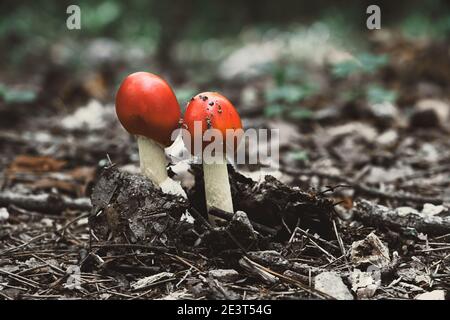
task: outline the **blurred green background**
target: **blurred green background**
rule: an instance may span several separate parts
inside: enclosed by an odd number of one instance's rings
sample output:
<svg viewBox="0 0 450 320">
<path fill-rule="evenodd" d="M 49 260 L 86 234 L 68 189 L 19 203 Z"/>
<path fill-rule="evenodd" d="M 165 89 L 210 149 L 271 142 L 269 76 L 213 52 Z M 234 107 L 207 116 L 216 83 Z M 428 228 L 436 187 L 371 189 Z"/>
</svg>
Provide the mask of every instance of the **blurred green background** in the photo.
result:
<svg viewBox="0 0 450 320">
<path fill-rule="evenodd" d="M 140 69 L 162 74 L 176 87 L 181 101 L 201 89 L 211 90 L 226 87 L 227 93 L 234 95 L 233 87 L 242 86 L 250 78 L 270 77 L 272 82 L 257 93 L 265 102 L 265 115 L 270 117 L 286 113 L 286 108 L 324 92 L 324 86 L 310 69 L 318 64 L 336 80 L 356 77 L 361 84 L 367 75 L 374 74 L 394 59 L 397 48 L 391 48 L 388 44 L 433 42 L 448 44 L 450 29 L 450 17 L 449 2 L 444 0 L 414 1 L 376 1 L 381 8 L 381 31 L 371 31 L 366 28 L 366 8 L 374 1 L 332 1 L 326 0 L 304 1 L 285 0 L 271 1 L 209 1 L 205 0 L 165 1 L 132 0 L 124 1 L 19 1 L 3 0 L 0 5 L 0 96 L 7 102 L 28 102 L 37 97 L 46 98 L 56 94 L 69 105 L 85 88 L 86 81 L 90 81 L 87 92 L 97 98 L 111 100 L 114 95 L 114 90 L 126 74 Z M 339 100 L 354 100 L 360 97 L 376 102 L 399 100 L 399 96 L 389 78 L 382 77 L 381 81 L 357 89 L 339 90 Z M 66 7 L 75 3 L 81 7 L 81 30 L 67 30 L 66 25 Z M 58 88 L 68 76 L 77 79 L 80 83 L 69 90 Z M 299 108 L 287 111 L 292 118 L 309 117 L 310 111 Z M 238 92 L 239 99 L 251 101 L 254 91 Z M 433 74 L 430 80 L 446 84 L 446 76 Z M 345 55 L 351 55 L 352 59 L 345 59 Z"/>
</svg>

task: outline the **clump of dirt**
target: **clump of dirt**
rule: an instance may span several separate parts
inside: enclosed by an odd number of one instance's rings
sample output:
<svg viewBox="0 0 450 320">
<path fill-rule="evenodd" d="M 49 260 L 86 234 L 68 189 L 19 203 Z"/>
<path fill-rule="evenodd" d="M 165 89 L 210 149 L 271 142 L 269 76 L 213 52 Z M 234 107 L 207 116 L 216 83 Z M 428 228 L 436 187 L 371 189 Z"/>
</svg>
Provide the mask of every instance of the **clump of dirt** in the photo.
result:
<svg viewBox="0 0 450 320">
<path fill-rule="evenodd" d="M 242 211 L 246 213 L 251 221 L 271 228 L 278 231 L 275 235 L 275 239 L 282 241 L 287 239 L 296 227 L 309 230 L 320 235 L 328 240 L 334 235 L 332 221 L 334 210 L 334 205 L 332 201 L 321 194 L 306 192 L 298 188 L 289 187 L 270 175 L 265 176 L 265 181 L 257 182 L 242 175 L 229 165 L 229 175 L 234 207 L 235 211 Z M 206 215 L 203 174 L 200 166 L 194 164 L 192 168 L 195 176 L 195 187 L 189 192 L 189 198 L 193 206 Z"/>
<path fill-rule="evenodd" d="M 226 250 L 266 249 L 271 242 L 278 242 L 286 240 L 296 227 L 307 229 L 326 238 L 331 237 L 333 203 L 324 197 L 286 186 L 271 176 L 266 176 L 265 181 L 258 183 L 240 174 L 230 166 L 229 174 L 236 214 L 213 210 L 212 214 L 220 214 L 227 221 L 224 225 L 214 228 L 208 224 L 204 198 L 204 187 L 203 178 L 198 166 L 193 166 L 196 182 L 195 186 L 189 191 L 189 200 L 176 196 L 164 193 L 144 176 L 120 171 L 113 166 L 104 169 L 93 189 L 91 196 L 93 208 L 89 221 L 94 237 L 104 243 L 135 243 L 182 248 L 195 246 L 199 249 L 206 248 L 209 253 L 217 254 Z M 186 213 L 196 218 L 194 224 L 181 217 Z"/>
<path fill-rule="evenodd" d="M 145 243 L 155 245 L 164 245 L 169 246 L 180 240 L 185 240 L 185 233 L 179 231 L 185 223 L 179 220 L 189 207 L 186 200 L 180 197 L 164 193 L 143 175 L 120 172 L 115 166 L 104 169 L 90 196 L 93 207 L 89 223 L 95 236 L 102 241 L 111 241 L 117 243 Z"/>
</svg>

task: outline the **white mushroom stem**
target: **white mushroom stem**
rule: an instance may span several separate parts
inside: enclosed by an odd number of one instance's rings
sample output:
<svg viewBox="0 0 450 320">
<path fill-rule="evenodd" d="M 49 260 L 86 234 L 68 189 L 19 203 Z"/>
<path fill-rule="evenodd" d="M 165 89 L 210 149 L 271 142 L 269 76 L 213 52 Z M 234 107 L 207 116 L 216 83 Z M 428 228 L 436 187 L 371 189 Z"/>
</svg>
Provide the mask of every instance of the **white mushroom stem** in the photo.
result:
<svg viewBox="0 0 450 320">
<path fill-rule="evenodd" d="M 175 181 L 168 177 L 166 167 L 167 164 L 165 152 L 163 146 L 153 140 L 143 136 L 137 136 L 141 172 L 150 179 L 153 183 L 161 188 L 163 192 L 171 194 L 183 196 L 184 198 L 188 198 L 185 192 L 182 188 L 179 182 Z"/>
<path fill-rule="evenodd" d="M 208 210 L 213 207 L 223 210 L 227 212 L 234 213 L 231 193 L 226 160 L 225 160 L 220 163 L 209 163 L 203 162 L 203 170 L 205 189 L 206 204 Z M 217 221 L 223 220 L 208 214 L 209 221 L 214 227 Z"/>
<path fill-rule="evenodd" d="M 166 158 L 164 148 L 159 144 L 153 140 L 143 136 L 137 136 L 138 147 L 139 151 L 140 164 L 141 172 L 146 176 L 153 182 L 158 186 L 168 178 L 166 167 Z"/>
</svg>

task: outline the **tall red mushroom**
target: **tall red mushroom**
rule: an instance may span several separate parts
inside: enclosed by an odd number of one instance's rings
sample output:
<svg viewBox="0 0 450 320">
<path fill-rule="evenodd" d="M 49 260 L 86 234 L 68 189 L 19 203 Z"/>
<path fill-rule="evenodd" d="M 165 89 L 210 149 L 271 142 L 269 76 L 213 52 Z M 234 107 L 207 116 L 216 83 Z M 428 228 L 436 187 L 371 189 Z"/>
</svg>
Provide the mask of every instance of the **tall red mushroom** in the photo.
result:
<svg viewBox="0 0 450 320">
<path fill-rule="evenodd" d="M 203 156 L 203 170 L 205 189 L 206 202 L 208 210 L 213 207 L 232 213 L 234 212 L 228 175 L 226 156 L 235 151 L 239 142 L 240 132 L 242 132 L 242 125 L 240 117 L 238 113 L 230 101 L 222 95 L 216 92 L 203 92 L 192 98 L 187 106 L 184 117 L 184 125 L 189 132 L 192 140 L 198 139 L 200 134 L 203 139 L 208 129 L 216 129 L 223 141 L 223 145 L 221 149 L 224 153 L 222 158 L 215 162 L 211 163 L 207 162 Z M 202 151 L 214 140 L 209 142 L 204 139 L 201 146 Z M 192 142 L 186 142 L 191 149 L 191 153 L 196 154 Z M 209 220 L 214 225 L 217 219 L 210 215 Z M 198 133 L 196 129 L 196 121 L 197 123 L 197 128 L 201 128 Z M 227 140 L 232 137 L 233 141 Z M 232 141 L 232 148 L 229 147 Z"/>
<path fill-rule="evenodd" d="M 158 76 L 147 72 L 136 72 L 126 77 L 121 84 L 116 96 L 116 112 L 119 120 L 124 128 L 130 133 L 137 137 L 140 161 L 141 172 L 162 188 L 165 192 L 186 195 L 180 185 L 168 178 L 166 168 L 166 160 L 164 148 L 171 144 L 171 133 L 178 128 L 181 113 L 179 105 L 175 95 L 168 83 Z"/>
</svg>

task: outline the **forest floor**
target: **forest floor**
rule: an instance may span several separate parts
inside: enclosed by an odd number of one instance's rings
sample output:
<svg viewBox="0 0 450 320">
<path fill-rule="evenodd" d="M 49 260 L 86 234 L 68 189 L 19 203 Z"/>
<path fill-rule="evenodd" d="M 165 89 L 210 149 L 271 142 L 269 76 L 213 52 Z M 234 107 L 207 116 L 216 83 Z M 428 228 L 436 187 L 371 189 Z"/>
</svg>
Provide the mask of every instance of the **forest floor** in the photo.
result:
<svg viewBox="0 0 450 320">
<path fill-rule="evenodd" d="M 224 226 L 214 229 L 208 224 L 202 204 L 202 177 L 196 168 L 176 161 L 176 154 L 170 158 L 175 176 L 189 192 L 189 200 L 167 199 L 139 176 L 136 142 L 119 126 L 110 97 L 114 90 L 108 65 L 87 75 L 74 76 L 64 68 L 49 67 L 42 79 L 36 98 L 21 91 L 4 92 L 0 108 L 1 183 L 0 200 L 0 299 L 362 299 L 449 299 L 450 280 L 450 84 L 448 43 L 391 41 L 387 43 L 379 40 L 373 42 L 374 53 L 390 55 L 388 61 L 378 63 L 374 56 L 362 66 L 352 60 L 336 63 L 333 72 L 322 65 L 303 69 L 312 83 L 319 84 L 319 89 L 310 94 L 310 86 L 298 80 L 302 75 L 291 73 L 293 62 L 270 74 L 262 73 L 243 80 L 215 77 L 210 78 L 211 86 L 227 94 L 237 107 L 246 128 L 280 128 L 280 168 L 267 179 L 258 167 L 240 166 L 231 175 L 235 209 L 241 211 L 233 217 L 217 212 L 227 221 Z M 129 221 L 120 237 L 113 237 L 102 229 L 108 222 L 97 217 L 105 210 L 120 210 L 130 218 L 138 214 L 137 202 L 159 211 L 139 213 L 147 216 L 145 233 Z M 192 223 L 179 218 L 186 210 L 196 220 Z M 191 84 L 182 78 L 176 86 L 185 90 Z M 369 73 L 362 69 L 368 64 L 377 65 Z M 187 79 L 193 71 L 186 69 Z"/>
</svg>

